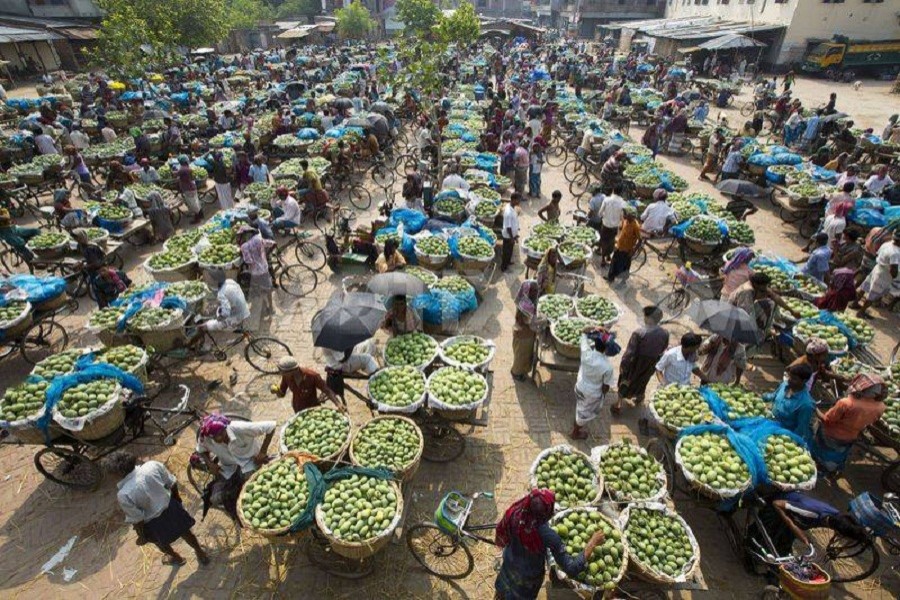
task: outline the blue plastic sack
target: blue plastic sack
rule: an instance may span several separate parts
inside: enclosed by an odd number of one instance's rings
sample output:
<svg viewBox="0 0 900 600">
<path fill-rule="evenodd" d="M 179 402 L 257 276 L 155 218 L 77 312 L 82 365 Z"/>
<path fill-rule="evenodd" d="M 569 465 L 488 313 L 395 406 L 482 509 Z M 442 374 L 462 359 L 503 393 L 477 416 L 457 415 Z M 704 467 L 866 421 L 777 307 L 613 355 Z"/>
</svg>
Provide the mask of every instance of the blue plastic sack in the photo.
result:
<svg viewBox="0 0 900 600">
<path fill-rule="evenodd" d="M 38 304 L 56 298 L 65 292 L 66 286 L 65 279 L 58 277 L 37 277 L 32 275 L 18 274 L 1 281 L 6 284 L 11 285 L 24 292 L 27 296 L 26 300 L 32 304 Z"/>
<path fill-rule="evenodd" d="M 460 315 L 464 312 L 461 301 L 454 295 L 444 290 L 432 290 L 416 296 L 411 302 L 411 306 L 421 314 L 424 322 L 429 324 L 436 325 L 458 321 Z"/>
<path fill-rule="evenodd" d="M 301 129 L 297 132 L 296 137 L 302 140 L 317 140 L 320 136 L 319 132 L 315 129 L 307 127 Z"/>
<path fill-rule="evenodd" d="M 799 155 L 794 153 L 786 152 L 774 155 L 774 159 L 776 164 L 787 165 L 798 165 L 802 163 L 804 159 Z"/>
<path fill-rule="evenodd" d="M 690 218 L 670 228 L 670 233 L 671 231 L 674 237 L 679 239 L 684 238 L 686 230 L 690 227 L 694 220 L 694 218 Z"/>
<path fill-rule="evenodd" d="M 892 206 L 884 210 L 884 215 L 886 220 L 890 223 L 900 220 L 900 206 Z"/>
<path fill-rule="evenodd" d="M 826 310 L 820 310 L 818 317 L 813 318 L 813 320 L 826 325 L 830 325 L 838 328 L 845 337 L 847 337 L 850 350 L 854 349 L 859 345 L 859 341 L 854 331 L 837 318 L 834 314 Z"/>
<path fill-rule="evenodd" d="M 329 129 L 325 132 L 325 136 L 330 138 L 337 139 L 342 138 L 345 132 L 345 128 L 341 127 L 337 127 Z"/>
<path fill-rule="evenodd" d="M 749 164 L 759 166 L 772 166 L 776 164 L 783 164 L 778 162 L 775 156 L 768 154 L 759 153 L 751 156 L 747 161 Z"/>
<path fill-rule="evenodd" d="M 816 165 L 812 165 L 810 172 L 814 180 L 818 182 L 835 183 L 838 178 L 838 173 L 834 171 Z"/>
<path fill-rule="evenodd" d="M 887 225 L 888 221 L 884 213 L 878 210 L 869 208 L 858 209 L 854 208 L 848 215 L 848 221 L 867 227 L 883 227 Z"/>
<path fill-rule="evenodd" d="M 422 213 L 415 210 L 403 208 L 395 209 L 391 212 L 389 222 L 391 226 L 398 227 L 402 222 L 405 233 L 412 235 L 419 233 L 424 227 L 427 221 L 427 217 Z"/>
<path fill-rule="evenodd" d="M 403 254 L 408 264 L 414 265 L 419 264 L 415 252 L 415 238 L 412 237 L 404 233 L 401 239 L 399 247 L 400 252 Z"/>
<path fill-rule="evenodd" d="M 181 105 L 188 105 L 189 101 L 189 92 L 181 92 L 179 93 L 174 93 L 169 96 L 170 100 L 175 103 Z"/>
</svg>

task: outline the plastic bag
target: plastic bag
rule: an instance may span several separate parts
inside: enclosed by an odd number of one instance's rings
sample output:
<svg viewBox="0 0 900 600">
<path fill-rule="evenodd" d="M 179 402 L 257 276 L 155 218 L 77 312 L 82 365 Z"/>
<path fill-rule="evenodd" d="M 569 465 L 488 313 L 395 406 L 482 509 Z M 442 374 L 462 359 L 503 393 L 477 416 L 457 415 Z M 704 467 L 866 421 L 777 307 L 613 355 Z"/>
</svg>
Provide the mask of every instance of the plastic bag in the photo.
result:
<svg viewBox="0 0 900 600">
<path fill-rule="evenodd" d="M 785 165 L 798 165 L 802 163 L 804 159 L 799 155 L 794 153 L 787 152 L 783 153 L 775 154 L 773 158 L 776 164 Z"/>
<path fill-rule="evenodd" d="M 317 140 L 320 136 L 319 132 L 315 129 L 307 127 L 301 129 L 297 132 L 296 137 L 302 140 Z"/>
<path fill-rule="evenodd" d="M 66 284 L 65 279 L 58 277 L 36 277 L 32 275 L 21 274 L 12 276 L 3 280 L 3 283 L 13 286 L 19 291 L 24 293 L 26 297 L 24 299 L 33 304 L 37 304 L 57 297 L 64 293 L 66 288 Z M 13 298 L 23 299 L 17 294 Z M 11 292 L 8 294 L 15 294 L 15 292 Z"/>
<path fill-rule="evenodd" d="M 410 305 L 421 314 L 424 322 L 433 325 L 441 325 L 445 323 L 451 323 L 459 320 L 460 316 L 464 311 L 464 306 L 461 300 L 452 293 L 442 290 L 431 290 L 415 297 Z"/>
<path fill-rule="evenodd" d="M 391 226 L 398 227 L 401 223 L 404 227 L 404 231 L 412 235 L 419 233 L 424 227 L 427 221 L 427 217 L 422 213 L 415 210 L 403 208 L 398 208 L 391 212 L 389 221 Z"/>
<path fill-rule="evenodd" d="M 680 239 L 685 237 L 685 233 L 686 231 L 694 221 L 694 217 L 670 228 L 670 233 L 671 231 L 674 237 Z"/>
<path fill-rule="evenodd" d="M 840 320 L 832 313 L 826 310 L 821 310 L 818 316 L 810 320 L 827 325 L 831 325 L 837 327 L 840 331 L 848 340 L 849 349 L 852 350 L 856 348 L 859 344 L 859 340 L 854 331 Z"/>
<path fill-rule="evenodd" d="M 853 209 L 848 215 L 849 221 L 868 227 L 882 227 L 887 225 L 888 221 L 884 213 L 874 209 L 867 209 Z"/>
</svg>

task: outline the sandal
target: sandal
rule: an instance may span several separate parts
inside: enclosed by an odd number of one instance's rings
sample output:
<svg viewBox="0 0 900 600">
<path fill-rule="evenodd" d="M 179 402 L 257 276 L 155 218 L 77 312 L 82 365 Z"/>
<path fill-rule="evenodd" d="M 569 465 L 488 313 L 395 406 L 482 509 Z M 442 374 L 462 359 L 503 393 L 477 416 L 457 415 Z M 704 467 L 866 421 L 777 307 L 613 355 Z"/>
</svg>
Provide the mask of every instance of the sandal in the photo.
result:
<svg viewBox="0 0 900 600">
<path fill-rule="evenodd" d="M 167 555 L 165 555 L 162 560 L 163 565 L 174 566 L 182 566 L 186 564 L 186 560 L 182 557 L 174 557 Z"/>
</svg>

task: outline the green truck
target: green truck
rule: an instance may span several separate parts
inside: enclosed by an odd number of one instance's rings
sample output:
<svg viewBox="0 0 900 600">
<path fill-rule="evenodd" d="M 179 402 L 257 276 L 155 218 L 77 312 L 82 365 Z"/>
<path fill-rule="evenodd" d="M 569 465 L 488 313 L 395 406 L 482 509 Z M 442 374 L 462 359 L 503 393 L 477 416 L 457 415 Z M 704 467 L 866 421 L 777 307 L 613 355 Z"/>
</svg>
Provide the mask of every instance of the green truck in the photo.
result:
<svg viewBox="0 0 900 600">
<path fill-rule="evenodd" d="M 822 73 L 835 80 L 851 81 L 863 74 L 894 76 L 900 69 L 900 40 L 872 41 L 853 41 L 837 35 L 832 41 L 820 43 L 809 52 L 802 65 L 802 70 L 811 73 Z"/>
</svg>

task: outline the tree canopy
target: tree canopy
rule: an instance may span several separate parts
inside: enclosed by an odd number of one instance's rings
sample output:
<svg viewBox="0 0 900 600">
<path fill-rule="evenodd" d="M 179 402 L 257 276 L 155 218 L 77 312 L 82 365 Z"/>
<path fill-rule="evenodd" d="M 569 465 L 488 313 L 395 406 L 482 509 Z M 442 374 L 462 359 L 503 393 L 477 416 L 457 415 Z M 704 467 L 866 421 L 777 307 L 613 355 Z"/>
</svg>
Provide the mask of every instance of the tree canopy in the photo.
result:
<svg viewBox="0 0 900 600">
<path fill-rule="evenodd" d="M 359 0 L 355 0 L 348 6 L 335 11 L 336 25 L 336 29 L 339 35 L 344 38 L 353 38 L 358 39 L 366 37 L 376 26 L 375 20 L 373 20 L 369 11 Z"/>
<path fill-rule="evenodd" d="M 480 22 L 472 4 L 468 2 L 461 2 L 459 7 L 449 16 L 442 15 L 436 27 L 437 37 L 445 43 L 457 43 L 468 45 L 476 42 L 480 33 Z"/>
<path fill-rule="evenodd" d="M 286 0 L 275 9 L 276 17 L 284 19 L 294 17 L 307 17 L 317 15 L 321 13 L 321 3 L 317 0 Z"/>
<path fill-rule="evenodd" d="M 404 23 L 404 35 L 428 38 L 432 37 L 432 28 L 436 26 L 442 17 L 442 13 L 436 3 L 431 0 L 397 0 L 396 5 L 397 18 Z"/>
</svg>

